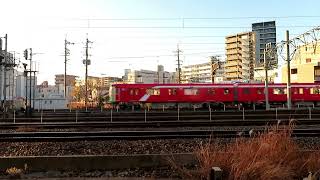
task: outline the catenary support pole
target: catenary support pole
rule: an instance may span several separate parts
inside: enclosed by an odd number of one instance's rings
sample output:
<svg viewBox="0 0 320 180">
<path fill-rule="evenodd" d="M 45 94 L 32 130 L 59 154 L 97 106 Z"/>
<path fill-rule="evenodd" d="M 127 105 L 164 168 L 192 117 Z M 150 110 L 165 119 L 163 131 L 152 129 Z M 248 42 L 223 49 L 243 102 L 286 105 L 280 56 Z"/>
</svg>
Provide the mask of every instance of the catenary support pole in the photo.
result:
<svg viewBox="0 0 320 180">
<path fill-rule="evenodd" d="M 291 77 L 290 60 L 290 43 L 289 36 L 289 32 L 287 29 L 286 34 L 286 47 L 287 53 L 286 51 L 287 65 L 287 107 L 290 111 L 291 107 Z"/>
</svg>

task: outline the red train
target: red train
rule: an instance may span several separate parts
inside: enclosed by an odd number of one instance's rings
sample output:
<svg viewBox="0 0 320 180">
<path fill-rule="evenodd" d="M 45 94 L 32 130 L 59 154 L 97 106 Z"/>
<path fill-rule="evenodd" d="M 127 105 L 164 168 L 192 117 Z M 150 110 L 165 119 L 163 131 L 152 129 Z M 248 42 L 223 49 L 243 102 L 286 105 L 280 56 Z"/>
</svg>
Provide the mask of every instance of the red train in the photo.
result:
<svg viewBox="0 0 320 180">
<path fill-rule="evenodd" d="M 258 105 L 264 104 L 265 100 L 264 87 L 263 83 L 248 84 L 238 83 L 233 84 L 116 84 L 112 85 L 111 94 L 111 101 L 112 101 L 118 104 L 140 104 L 151 103 L 154 105 L 165 104 L 165 105 L 178 103 L 195 104 L 200 104 L 205 106 L 209 104 L 216 104 L 235 105 L 239 104 L 247 106 Z M 320 83 L 294 83 L 291 85 L 292 103 L 295 104 L 302 104 L 304 103 L 317 105 L 320 100 Z M 286 84 L 269 84 L 268 93 L 269 91 L 269 100 L 270 104 L 285 104 L 287 101 L 287 89 Z"/>
</svg>

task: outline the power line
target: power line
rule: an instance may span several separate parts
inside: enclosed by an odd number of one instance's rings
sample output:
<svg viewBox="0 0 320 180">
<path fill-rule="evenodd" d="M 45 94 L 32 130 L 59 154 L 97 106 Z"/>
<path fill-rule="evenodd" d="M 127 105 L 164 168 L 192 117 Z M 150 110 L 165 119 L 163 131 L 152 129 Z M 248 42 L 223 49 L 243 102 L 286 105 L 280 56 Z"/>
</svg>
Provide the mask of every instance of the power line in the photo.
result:
<svg viewBox="0 0 320 180">
<path fill-rule="evenodd" d="M 166 57 L 170 56 L 172 57 L 177 55 L 168 54 L 166 55 L 158 55 L 142 56 L 135 56 L 119 57 L 109 57 L 104 59 L 136 59 L 151 58 L 162 57 Z M 183 54 L 186 55 L 197 55 L 202 54 L 217 53 L 222 53 L 225 51 L 213 51 L 209 52 L 205 52 L 191 53 Z"/>
<path fill-rule="evenodd" d="M 70 26 L 68 27 L 59 27 L 57 28 L 76 29 L 238 29 L 242 28 L 243 29 L 248 29 L 253 27 L 249 26 L 89 26 L 91 27 L 85 26 Z M 313 28 L 316 26 L 297 25 L 289 25 L 285 26 L 277 26 L 277 28 Z"/>
<path fill-rule="evenodd" d="M 172 18 L 86 18 L 88 19 L 82 18 L 72 18 L 69 20 L 86 21 L 131 21 L 164 21 L 187 20 L 217 20 L 236 19 L 281 19 L 300 18 L 320 18 L 320 16 L 311 15 L 309 16 L 301 15 L 297 15 L 295 16 L 253 16 L 233 17 L 192 17 Z"/>
</svg>

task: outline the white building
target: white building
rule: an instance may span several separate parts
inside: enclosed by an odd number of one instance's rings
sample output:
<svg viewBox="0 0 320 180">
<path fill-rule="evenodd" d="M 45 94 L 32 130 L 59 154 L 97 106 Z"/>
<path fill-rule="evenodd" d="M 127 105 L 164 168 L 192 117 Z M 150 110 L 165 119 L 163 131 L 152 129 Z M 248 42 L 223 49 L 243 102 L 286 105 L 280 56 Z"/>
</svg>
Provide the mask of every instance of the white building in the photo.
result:
<svg viewBox="0 0 320 180">
<path fill-rule="evenodd" d="M 67 96 L 65 99 L 64 94 L 64 86 L 63 84 L 59 85 L 48 85 L 43 83 L 43 84 L 38 86 L 36 90 L 36 96 L 34 105 L 34 109 L 67 109 L 68 105 L 71 100 L 71 94 L 73 87 L 71 86 L 67 86 Z"/>
<path fill-rule="evenodd" d="M 195 64 L 181 67 L 181 77 L 182 83 L 211 83 L 212 81 L 212 63 L 210 62 L 206 62 L 208 63 Z M 221 62 L 220 60 L 220 68 L 219 68 L 216 70 L 216 74 L 214 76 L 214 82 L 216 83 L 223 82 L 224 76 L 224 68 L 225 62 Z"/>
<path fill-rule="evenodd" d="M 258 68 L 254 68 L 254 81 L 257 82 L 264 82 L 265 80 L 265 72 L 264 67 L 256 67 Z M 276 80 L 279 76 L 279 70 L 274 68 L 275 69 L 272 69 L 268 70 L 268 78 L 269 82 L 276 82 Z"/>
<path fill-rule="evenodd" d="M 175 73 L 171 72 L 164 71 L 164 67 L 161 65 L 159 65 L 157 71 L 145 70 L 131 70 L 127 69 L 125 70 L 125 74 L 123 77 L 124 83 L 141 83 L 145 84 L 156 83 L 162 84 L 169 83 L 174 83 L 176 82 L 175 77 Z"/>
</svg>

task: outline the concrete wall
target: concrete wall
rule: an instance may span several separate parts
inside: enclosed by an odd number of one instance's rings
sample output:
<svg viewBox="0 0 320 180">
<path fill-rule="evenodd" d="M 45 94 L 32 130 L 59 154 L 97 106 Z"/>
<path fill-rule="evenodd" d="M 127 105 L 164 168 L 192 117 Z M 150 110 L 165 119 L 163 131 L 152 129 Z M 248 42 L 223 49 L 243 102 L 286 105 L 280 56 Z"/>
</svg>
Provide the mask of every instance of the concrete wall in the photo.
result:
<svg viewBox="0 0 320 180">
<path fill-rule="evenodd" d="M 62 170 L 72 170 L 76 171 L 83 170 L 109 170 L 118 169 L 139 168 L 158 167 L 171 165 L 170 164 L 169 160 L 173 160 L 178 165 L 192 165 L 197 164 L 194 155 L 190 154 L 166 154 L 160 155 L 154 154 L 156 155 L 125 155 L 119 156 L 115 155 L 99 156 L 53 156 L 31 157 L 0 157 L 0 170 L 4 171 L 9 168 L 14 167 L 24 169 L 25 163 L 27 166 L 29 171 L 39 171 Z"/>
</svg>

